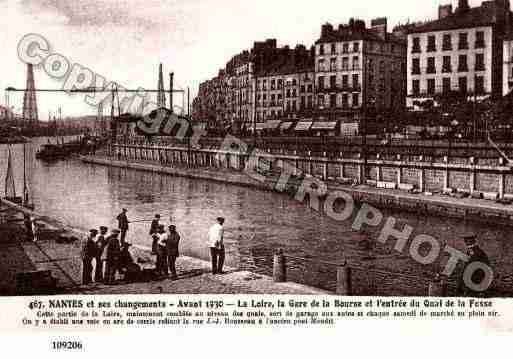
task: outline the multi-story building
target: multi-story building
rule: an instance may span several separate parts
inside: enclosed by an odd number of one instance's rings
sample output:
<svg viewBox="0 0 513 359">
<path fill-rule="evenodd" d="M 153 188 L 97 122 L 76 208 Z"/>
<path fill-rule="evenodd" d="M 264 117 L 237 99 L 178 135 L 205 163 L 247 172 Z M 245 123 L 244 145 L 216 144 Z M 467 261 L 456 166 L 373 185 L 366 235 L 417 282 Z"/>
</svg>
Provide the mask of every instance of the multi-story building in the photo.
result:
<svg viewBox="0 0 513 359">
<path fill-rule="evenodd" d="M 313 54 L 302 45 L 298 45 L 295 49 L 291 49 L 287 46 L 280 48 L 275 48 L 274 55 L 271 60 L 265 63 L 259 64 L 256 76 L 257 97 L 256 108 L 256 118 L 257 122 L 263 122 L 270 119 L 276 119 L 288 116 L 298 116 L 312 111 L 314 107 L 314 83 Z"/>
<path fill-rule="evenodd" d="M 512 93 L 513 89 L 513 31 L 510 31 L 505 38 L 503 48 L 503 95 L 505 96 Z"/>
<path fill-rule="evenodd" d="M 445 95 L 457 93 L 471 100 L 481 100 L 485 98 L 501 96 L 505 90 L 506 82 L 504 73 L 506 49 L 504 41 L 511 19 L 510 5 L 509 0 L 484 1 L 479 7 L 470 7 L 467 0 L 459 0 L 458 7 L 453 11 L 452 5 L 440 5 L 438 19 L 421 24 L 410 29 L 407 39 L 407 84 L 408 88 L 407 107 L 418 110 L 423 108 L 423 104 L 427 102 L 437 104 L 437 99 Z"/>
<path fill-rule="evenodd" d="M 227 127 L 231 124 L 225 123 L 228 117 L 227 97 L 228 89 L 224 70 L 220 70 L 217 76 L 200 84 L 197 97 L 193 101 L 192 107 L 193 109 L 193 119 L 199 120 L 206 125 L 206 128 L 213 130 Z"/>
<path fill-rule="evenodd" d="M 403 38 L 387 31 L 387 18 L 372 20 L 371 27 L 367 28 L 364 21 L 351 19 L 348 25 L 341 25 L 335 30 L 331 24 L 322 25 L 321 35 L 315 46 L 315 84 L 317 95 L 317 105 L 319 109 L 336 116 L 342 114 L 347 117 L 357 118 L 361 115 L 362 105 L 374 107 L 377 111 L 382 111 L 402 107 L 405 92 L 406 44 Z"/>
</svg>

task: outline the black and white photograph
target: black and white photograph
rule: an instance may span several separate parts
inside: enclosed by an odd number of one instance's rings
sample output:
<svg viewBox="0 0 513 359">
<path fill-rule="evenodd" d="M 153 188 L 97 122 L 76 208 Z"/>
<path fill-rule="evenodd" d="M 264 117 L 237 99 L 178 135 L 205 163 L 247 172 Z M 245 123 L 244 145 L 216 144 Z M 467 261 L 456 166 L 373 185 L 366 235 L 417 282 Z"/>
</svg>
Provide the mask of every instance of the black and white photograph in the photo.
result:
<svg viewBox="0 0 513 359">
<path fill-rule="evenodd" d="M 358 298 L 369 298 L 367 317 L 385 318 L 382 308 L 412 307 L 396 317 L 417 318 L 422 308 L 437 309 L 430 318 L 457 318 L 458 313 L 441 307 L 466 306 L 471 318 L 499 316 L 491 308 L 493 301 L 513 298 L 513 15 L 510 0 L 344 1 L 84 0 L 0 0 L 0 90 L 0 250 L 0 298 L 47 298 L 29 309 L 67 306 L 50 298 L 94 298 L 111 295 L 123 302 L 127 295 L 182 296 L 177 308 L 205 306 L 196 295 L 230 295 L 231 300 L 207 302 L 207 308 L 275 308 L 275 302 L 242 300 L 242 296 L 326 298 L 339 308 L 356 305 Z M 332 313 L 323 313 L 321 318 L 305 314 L 310 325 L 333 324 Z M 266 324 L 302 324 L 272 317 Z M 308 303 L 290 300 L 287 305 L 296 309 Z"/>
</svg>

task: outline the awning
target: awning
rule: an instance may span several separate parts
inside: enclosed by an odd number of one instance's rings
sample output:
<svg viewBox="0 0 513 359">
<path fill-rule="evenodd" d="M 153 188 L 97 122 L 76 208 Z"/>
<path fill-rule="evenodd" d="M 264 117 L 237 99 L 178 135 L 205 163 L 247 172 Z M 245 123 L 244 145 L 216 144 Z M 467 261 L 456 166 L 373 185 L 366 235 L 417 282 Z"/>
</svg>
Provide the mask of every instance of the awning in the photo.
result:
<svg viewBox="0 0 513 359">
<path fill-rule="evenodd" d="M 296 131 L 308 131 L 312 125 L 313 123 L 314 122 L 310 120 L 310 121 L 303 120 L 298 122 L 295 128 Z"/>
<path fill-rule="evenodd" d="M 269 120 L 271 121 L 267 121 L 267 129 L 269 129 L 274 130 L 278 128 L 281 122 L 281 120 Z"/>
<path fill-rule="evenodd" d="M 280 126 L 281 131 L 282 130 L 286 130 L 290 129 L 290 128 L 293 124 L 293 122 L 282 122 Z"/>
<path fill-rule="evenodd" d="M 334 130 L 337 124 L 337 122 L 335 121 L 318 121 L 314 122 L 311 128 L 313 130 Z"/>
<path fill-rule="evenodd" d="M 256 123 L 256 130 L 261 130 L 266 129 L 266 123 L 261 122 L 263 123 Z"/>
</svg>

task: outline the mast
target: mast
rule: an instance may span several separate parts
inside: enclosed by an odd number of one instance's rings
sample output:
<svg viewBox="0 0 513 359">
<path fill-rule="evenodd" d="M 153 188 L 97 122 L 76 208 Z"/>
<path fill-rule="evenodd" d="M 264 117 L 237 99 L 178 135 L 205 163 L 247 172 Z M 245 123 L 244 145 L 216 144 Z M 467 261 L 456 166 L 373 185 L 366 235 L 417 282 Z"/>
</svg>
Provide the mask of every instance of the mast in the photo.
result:
<svg viewBox="0 0 513 359">
<path fill-rule="evenodd" d="M 12 162 L 11 145 L 8 145 L 8 164 L 5 181 L 5 197 L 8 199 L 12 199 L 16 198 L 16 194 L 14 178 L 12 164 Z"/>
</svg>

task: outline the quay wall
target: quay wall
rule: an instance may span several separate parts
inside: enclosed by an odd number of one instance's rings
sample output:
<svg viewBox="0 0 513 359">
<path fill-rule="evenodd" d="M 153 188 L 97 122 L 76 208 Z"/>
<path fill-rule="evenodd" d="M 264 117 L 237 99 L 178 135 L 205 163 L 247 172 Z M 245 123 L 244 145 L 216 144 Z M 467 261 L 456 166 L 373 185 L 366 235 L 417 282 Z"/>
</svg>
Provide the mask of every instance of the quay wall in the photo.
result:
<svg viewBox="0 0 513 359">
<path fill-rule="evenodd" d="M 351 181 L 361 176 L 363 163 L 362 159 L 347 159 L 305 158 L 297 156 L 277 156 L 264 153 L 260 159 L 266 163 L 266 182 L 259 182 L 245 174 L 243 170 L 248 159 L 247 155 L 231 151 L 188 149 L 182 147 L 130 146 L 117 144 L 110 149 L 110 156 L 82 156 L 82 161 L 96 164 L 156 172 L 171 175 L 215 181 L 265 190 L 276 191 L 275 187 L 280 173 L 276 168 L 280 159 L 290 164 L 295 163 L 300 170 L 325 179 L 330 190 L 341 190 L 351 194 L 357 203 L 367 203 L 377 207 L 395 210 L 404 210 L 428 215 L 447 216 L 507 225 L 513 225 L 513 207 L 482 199 L 466 198 L 454 198 L 437 194 L 429 195 L 418 194 L 390 188 L 384 189 L 367 186 L 351 186 Z M 397 161 L 387 164 L 386 176 L 402 183 L 423 184 L 425 190 L 456 181 L 461 172 L 468 177 L 481 168 L 474 165 L 468 168 L 464 166 L 420 163 L 406 164 Z M 384 176 L 383 163 L 369 161 L 369 165 L 375 166 L 375 176 Z M 510 171 L 502 168 L 487 169 L 495 176 L 508 176 L 504 172 Z M 296 178 L 288 182 L 292 188 L 297 188 L 300 181 Z M 513 193 L 504 191 L 503 196 L 507 196 Z M 474 180 L 474 185 L 482 183 Z M 510 178 L 508 183 L 513 183 Z"/>
<path fill-rule="evenodd" d="M 268 149 L 260 158 L 268 162 L 271 172 L 281 161 L 294 166 L 302 172 L 325 180 L 329 179 L 360 182 L 364 175 L 366 180 L 373 182 L 385 182 L 398 188 L 405 184 L 411 185 L 420 192 L 440 193 L 447 190 L 462 191 L 479 196 L 483 193 L 488 193 L 490 197 L 505 198 L 513 198 L 513 171 L 502 158 L 487 158 L 437 157 L 370 154 L 365 162 L 360 153 L 328 153 L 273 151 Z M 217 166 L 219 156 L 225 156 L 230 162 L 233 169 L 240 170 L 249 158 L 249 154 L 232 151 L 224 151 L 212 148 L 192 149 L 182 146 L 165 146 L 158 144 L 130 144 L 116 143 L 109 150 L 111 155 L 127 160 L 153 160 L 166 165 L 185 164 L 195 167 L 213 168 Z"/>
</svg>

